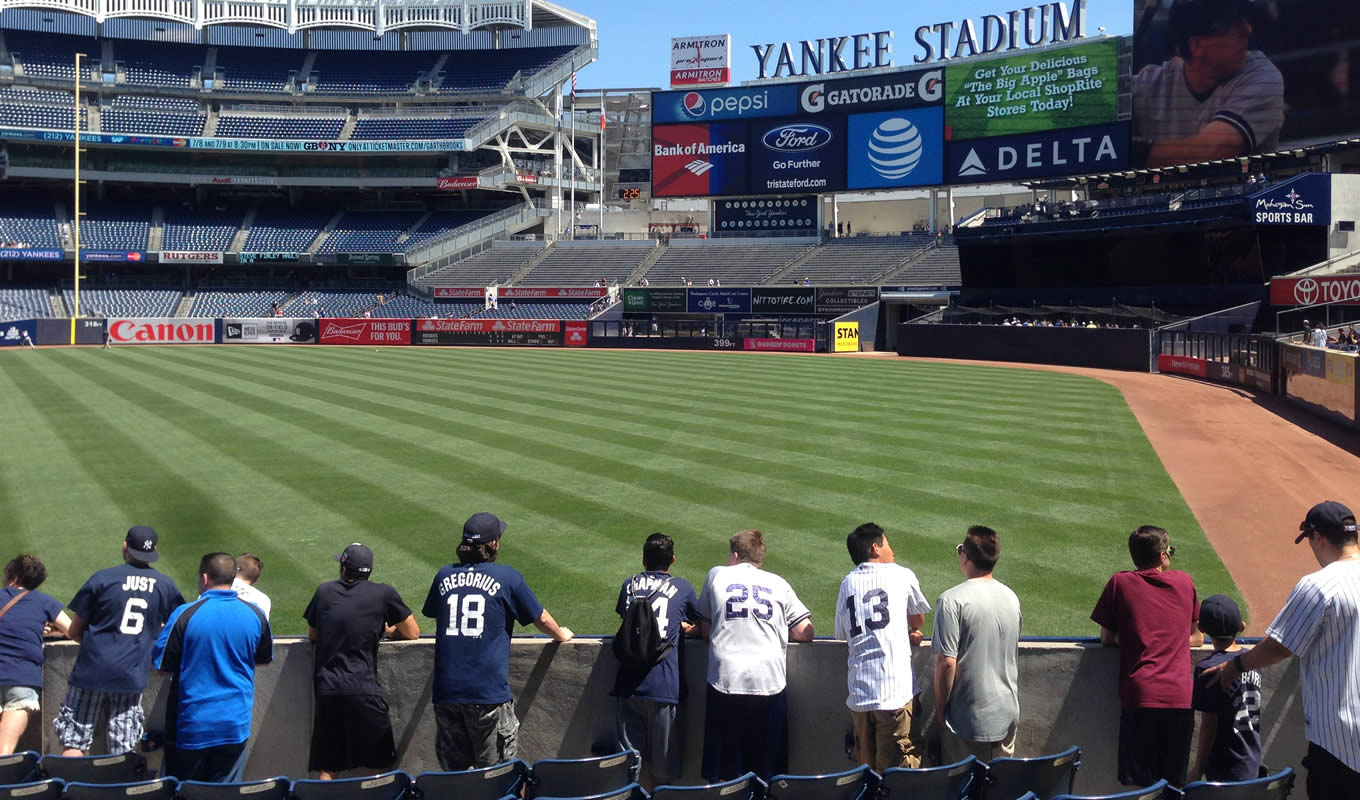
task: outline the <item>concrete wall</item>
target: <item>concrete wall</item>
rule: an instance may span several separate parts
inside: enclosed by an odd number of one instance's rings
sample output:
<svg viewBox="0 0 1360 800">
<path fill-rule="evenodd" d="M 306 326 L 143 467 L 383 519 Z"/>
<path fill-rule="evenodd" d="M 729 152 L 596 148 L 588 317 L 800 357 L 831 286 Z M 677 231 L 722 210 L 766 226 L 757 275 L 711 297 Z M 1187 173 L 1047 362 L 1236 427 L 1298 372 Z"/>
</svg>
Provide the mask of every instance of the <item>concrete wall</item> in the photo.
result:
<svg viewBox="0 0 1360 800">
<path fill-rule="evenodd" d="M 1028 643 L 1022 646 L 1020 664 L 1022 719 L 1017 745 L 1018 755 L 1036 755 L 1078 744 L 1084 753 L 1076 788 L 1085 793 L 1113 791 L 1119 707 L 1116 690 L 1117 652 L 1089 643 Z M 562 645 L 540 638 L 522 638 L 512 647 L 511 684 L 521 728 L 520 753 L 524 759 L 584 756 L 614 746 L 614 701 L 610 696 L 616 663 L 604 639 L 584 639 Z M 789 648 L 790 739 L 791 769 L 808 773 L 841 770 L 852 766 L 844 753 L 844 738 L 851 724 L 845 705 L 845 643 L 821 640 Z M 312 707 L 311 685 L 312 647 L 304 639 L 278 639 L 275 647 L 276 663 L 258 670 L 248 777 L 305 776 Z M 434 753 L 435 730 L 431 701 L 432 639 L 382 645 L 379 673 L 391 706 L 402 768 L 414 773 L 438 768 Z M 1305 751 L 1297 666 L 1291 659 L 1264 674 L 1263 738 L 1267 765 L 1297 767 Z M 683 655 L 688 698 L 679 716 L 686 742 L 685 779 L 696 783 L 701 750 L 706 649 L 702 642 L 688 642 Z M 72 643 L 48 645 L 42 725 L 32 724 L 25 747 L 52 753 L 60 749 L 50 728 L 77 650 Z M 154 675 L 144 699 L 149 729 L 161 726 L 164 717 L 163 678 Z M 930 676 L 930 650 L 919 647 L 914 658 L 917 676 Z M 930 690 L 923 695 L 928 711 L 934 707 Z M 1197 659 L 1211 652 L 1206 648 L 1197 651 Z"/>
<path fill-rule="evenodd" d="M 1332 183 L 1331 190 L 1332 202 L 1330 227 L 1328 232 L 1329 258 L 1336 257 L 1360 248 L 1360 235 L 1355 231 L 1344 231 L 1339 228 L 1342 221 L 1349 221 L 1353 226 L 1360 218 L 1360 175 L 1346 174 L 1335 174 L 1331 176 Z"/>
</svg>

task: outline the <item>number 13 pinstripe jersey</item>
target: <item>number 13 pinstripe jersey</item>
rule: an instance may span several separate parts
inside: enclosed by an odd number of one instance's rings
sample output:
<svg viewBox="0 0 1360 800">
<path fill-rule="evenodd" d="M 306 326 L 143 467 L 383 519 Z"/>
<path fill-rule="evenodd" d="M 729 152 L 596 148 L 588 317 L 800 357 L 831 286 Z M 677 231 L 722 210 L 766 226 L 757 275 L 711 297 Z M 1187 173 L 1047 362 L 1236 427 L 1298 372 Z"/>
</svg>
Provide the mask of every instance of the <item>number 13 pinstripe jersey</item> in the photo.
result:
<svg viewBox="0 0 1360 800">
<path fill-rule="evenodd" d="M 919 691 L 913 676 L 908 616 L 928 613 L 931 608 L 913 571 L 897 564 L 865 562 L 855 567 L 842 582 L 836 604 L 835 636 L 848 642 L 848 691 L 847 706 L 854 711 L 895 710 L 905 707 Z"/>
</svg>

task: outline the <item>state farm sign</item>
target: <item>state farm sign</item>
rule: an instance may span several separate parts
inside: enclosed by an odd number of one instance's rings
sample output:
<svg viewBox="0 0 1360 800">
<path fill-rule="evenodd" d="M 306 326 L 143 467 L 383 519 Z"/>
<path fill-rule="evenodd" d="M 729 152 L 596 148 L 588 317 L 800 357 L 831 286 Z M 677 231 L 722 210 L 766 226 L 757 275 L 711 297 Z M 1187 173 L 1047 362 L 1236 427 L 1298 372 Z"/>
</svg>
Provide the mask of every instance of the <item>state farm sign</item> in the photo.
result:
<svg viewBox="0 0 1360 800">
<path fill-rule="evenodd" d="M 553 333 L 561 330 L 561 320 L 459 319 L 455 320 L 441 319 L 417 320 L 417 330 L 454 333 L 491 333 L 504 332 L 527 333 Z"/>
<path fill-rule="evenodd" d="M 484 300 L 485 289 L 480 287 L 468 288 L 441 287 L 433 290 L 434 297 L 439 299 L 456 298 L 470 298 L 478 300 Z"/>
<path fill-rule="evenodd" d="M 608 289 L 597 287 L 575 288 L 515 287 L 498 289 L 498 297 L 514 299 L 553 298 L 600 298 L 608 294 Z"/>
<path fill-rule="evenodd" d="M 216 326 L 214 320 L 162 318 L 113 318 L 108 321 L 109 336 L 114 344 L 210 344 L 216 342 Z"/>
<path fill-rule="evenodd" d="M 1270 301 L 1273 306 L 1309 306 L 1318 304 L 1333 303 L 1349 305 L 1360 305 L 1360 275 L 1335 275 L 1329 276 L 1294 278 L 1277 278 L 1270 281 Z"/>
</svg>

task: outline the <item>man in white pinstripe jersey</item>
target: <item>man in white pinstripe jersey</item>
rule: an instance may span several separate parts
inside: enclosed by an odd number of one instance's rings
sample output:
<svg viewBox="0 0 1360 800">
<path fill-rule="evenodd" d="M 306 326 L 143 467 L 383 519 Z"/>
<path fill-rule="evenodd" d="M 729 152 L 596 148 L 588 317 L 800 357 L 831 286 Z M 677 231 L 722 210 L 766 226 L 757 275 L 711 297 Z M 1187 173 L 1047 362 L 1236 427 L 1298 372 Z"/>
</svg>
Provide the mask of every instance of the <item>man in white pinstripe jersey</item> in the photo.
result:
<svg viewBox="0 0 1360 800">
<path fill-rule="evenodd" d="M 911 657 L 914 646 L 921 642 L 924 616 L 931 608 L 913 571 L 895 563 L 893 551 L 881 527 L 867 522 L 848 534 L 847 547 L 855 567 L 842 582 L 836 604 L 835 637 L 847 641 L 848 706 L 852 716 L 856 759 L 879 772 L 892 767 L 920 768 L 922 762 L 925 720 L 919 697 L 920 687 L 914 679 Z"/>
<path fill-rule="evenodd" d="M 1243 672 L 1265 668 L 1294 655 L 1299 658 L 1308 751 L 1303 763 L 1307 770 L 1307 792 L 1310 800 L 1360 800 L 1360 654 L 1360 552 L 1355 515 L 1341 503 L 1328 500 L 1309 509 L 1295 543 L 1307 541 L 1322 568 L 1301 578 L 1267 631 L 1267 636 L 1255 648 L 1202 672 L 1204 681 L 1216 679 L 1227 689 Z"/>
</svg>

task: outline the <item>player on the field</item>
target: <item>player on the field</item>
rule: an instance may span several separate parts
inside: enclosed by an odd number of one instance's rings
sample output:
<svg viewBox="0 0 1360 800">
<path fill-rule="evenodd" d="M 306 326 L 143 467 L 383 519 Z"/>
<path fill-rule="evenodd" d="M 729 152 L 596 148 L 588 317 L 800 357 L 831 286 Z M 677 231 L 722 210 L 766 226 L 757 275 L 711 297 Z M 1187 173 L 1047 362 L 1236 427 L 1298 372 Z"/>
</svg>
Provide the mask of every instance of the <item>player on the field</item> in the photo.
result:
<svg viewBox="0 0 1360 800">
<path fill-rule="evenodd" d="M 881 526 L 865 522 L 847 536 L 847 548 L 855 567 L 841 583 L 835 609 L 835 637 L 847 641 L 848 706 L 852 713 L 856 759 L 878 772 L 894 767 L 919 768 L 922 761 L 925 717 L 919 698 L 920 688 L 913 676 L 912 648 L 922 640 L 922 625 L 930 606 L 913 571 L 895 563 L 893 551 Z"/>
<path fill-rule="evenodd" d="M 700 630 L 709 640 L 707 704 L 702 775 L 711 782 L 733 779 L 751 770 L 764 780 L 787 771 L 788 750 L 787 735 L 786 654 L 788 641 L 809 642 L 813 637 L 811 614 L 784 579 L 760 568 L 767 550 L 762 532 L 746 529 L 731 536 L 728 564 L 710 569 L 699 602 Z"/>
<path fill-rule="evenodd" d="M 496 563 L 500 539 L 507 526 L 491 513 L 480 512 L 467 519 L 457 551 L 459 563 L 446 565 L 436 574 L 423 608 L 423 614 L 437 621 L 433 697 L 437 727 L 436 753 L 442 769 L 452 771 L 495 765 L 516 758 L 518 728 L 508 678 L 511 633 L 515 624 L 532 625 L 558 642 L 570 641 L 574 633 L 558 625 L 532 592 L 518 571 Z"/>
<path fill-rule="evenodd" d="M 677 729 L 677 712 L 684 685 L 680 675 L 680 661 L 684 638 L 699 621 L 696 592 L 687 580 L 669 574 L 674 559 L 674 540 L 659 531 L 647 537 L 643 549 L 644 571 L 629 578 L 622 585 L 616 607 L 618 615 L 625 619 L 628 606 L 635 602 L 648 602 L 655 612 L 659 633 L 672 647 L 659 662 L 649 668 L 620 663 L 613 692 L 617 699 L 617 730 L 621 748 L 638 750 L 643 756 L 643 784 L 645 788 L 671 783 L 679 777 L 682 740 Z"/>
<path fill-rule="evenodd" d="M 185 601 L 172 579 L 148 565 L 158 559 L 158 535 L 153 528 L 138 525 L 128 530 L 123 547 L 124 564 L 97 571 L 77 593 L 69 605 L 72 613 L 68 636 L 82 645 L 68 681 L 67 694 L 53 723 L 65 756 L 82 756 L 93 748 L 96 724 L 106 715 L 108 752 L 119 753 L 134 750 L 143 736 L 144 713 L 140 701 L 151 667 L 152 649 L 167 617 Z"/>
</svg>

